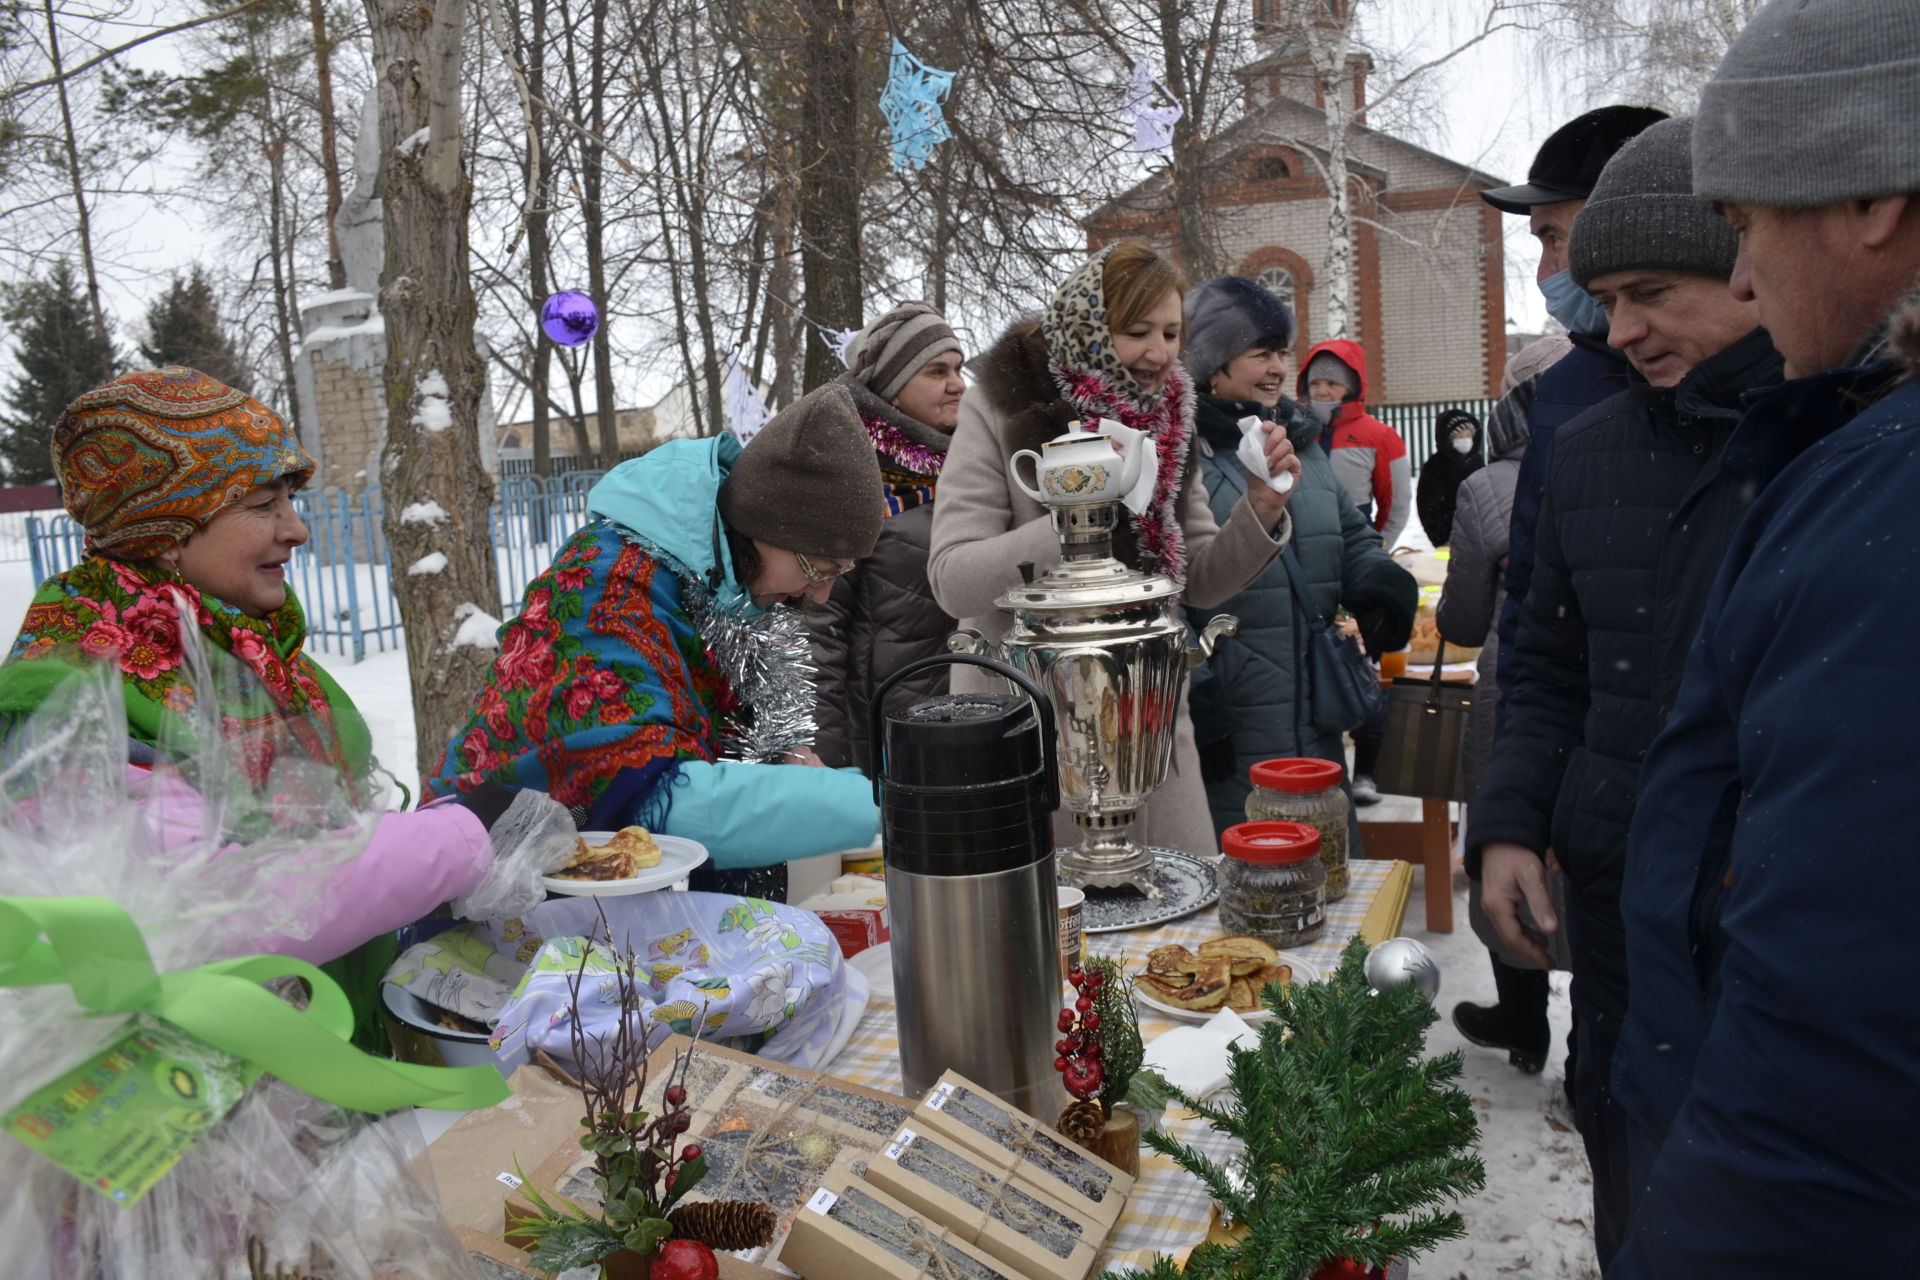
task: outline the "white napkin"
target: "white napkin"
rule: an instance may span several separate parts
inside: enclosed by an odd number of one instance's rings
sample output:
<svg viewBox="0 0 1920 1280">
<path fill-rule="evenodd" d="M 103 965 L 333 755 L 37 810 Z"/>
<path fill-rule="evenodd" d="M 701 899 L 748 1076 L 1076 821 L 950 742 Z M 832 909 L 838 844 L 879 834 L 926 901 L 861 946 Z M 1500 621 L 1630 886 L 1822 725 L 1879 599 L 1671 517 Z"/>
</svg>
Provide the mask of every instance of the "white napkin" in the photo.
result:
<svg viewBox="0 0 1920 1280">
<path fill-rule="evenodd" d="M 1237 1043 L 1250 1048 L 1257 1038 L 1255 1030 L 1232 1009 L 1223 1009 L 1204 1024 L 1178 1027 L 1157 1037 L 1145 1046 L 1144 1065 L 1157 1071 L 1170 1082 L 1192 1097 L 1202 1099 L 1227 1086 L 1229 1061 L 1228 1045 Z"/>
<path fill-rule="evenodd" d="M 1269 477 L 1265 452 L 1264 421 L 1255 416 L 1250 415 L 1237 420 L 1243 434 L 1236 454 L 1248 473 L 1265 481 L 1277 493 L 1289 493 L 1294 483 L 1294 474 L 1284 470 L 1278 478 Z"/>
<path fill-rule="evenodd" d="M 1158 473 L 1158 456 L 1151 438 L 1143 439 L 1144 433 L 1111 419 L 1100 418 L 1095 431 L 1111 438 L 1125 457 L 1136 447 L 1143 447 L 1148 451 L 1142 463 L 1139 477 L 1122 500 L 1129 511 L 1136 515 L 1144 514 L 1151 504 Z"/>
</svg>

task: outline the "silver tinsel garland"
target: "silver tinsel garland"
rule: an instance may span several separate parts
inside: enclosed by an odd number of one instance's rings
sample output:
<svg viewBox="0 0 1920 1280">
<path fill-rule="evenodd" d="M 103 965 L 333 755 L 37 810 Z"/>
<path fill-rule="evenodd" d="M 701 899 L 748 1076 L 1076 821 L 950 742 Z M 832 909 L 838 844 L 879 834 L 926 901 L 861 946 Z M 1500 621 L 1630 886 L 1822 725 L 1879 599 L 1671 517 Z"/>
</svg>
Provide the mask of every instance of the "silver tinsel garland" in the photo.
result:
<svg viewBox="0 0 1920 1280">
<path fill-rule="evenodd" d="M 752 620 L 717 607 L 703 580 L 689 575 L 682 577 L 683 596 L 693 623 L 715 664 L 748 715 L 736 713 L 724 728 L 721 749 L 722 759 L 762 763 L 779 761 L 791 750 L 811 746 L 816 735 L 814 667 L 809 633 L 798 611 L 780 603 Z"/>
</svg>

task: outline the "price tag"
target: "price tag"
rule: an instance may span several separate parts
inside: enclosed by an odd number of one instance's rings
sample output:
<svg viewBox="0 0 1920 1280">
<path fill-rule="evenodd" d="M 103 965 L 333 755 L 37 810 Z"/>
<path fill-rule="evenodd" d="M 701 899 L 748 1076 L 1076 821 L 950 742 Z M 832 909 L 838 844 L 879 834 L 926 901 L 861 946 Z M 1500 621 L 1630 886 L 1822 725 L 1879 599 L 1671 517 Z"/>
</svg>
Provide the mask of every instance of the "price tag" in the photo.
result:
<svg viewBox="0 0 1920 1280">
<path fill-rule="evenodd" d="M 838 1194 L 823 1186 L 817 1190 L 809 1200 L 806 1207 L 817 1214 L 824 1216 L 837 1204 Z"/>
<path fill-rule="evenodd" d="M 523 1185 L 523 1180 L 519 1177 L 512 1173 L 503 1171 L 495 1175 L 497 1181 L 511 1189 L 517 1189 Z"/>
<path fill-rule="evenodd" d="M 886 1148 L 884 1154 L 890 1160 L 898 1161 L 907 1148 L 916 1140 L 917 1134 L 912 1129 L 902 1129 L 895 1141 Z"/>
</svg>

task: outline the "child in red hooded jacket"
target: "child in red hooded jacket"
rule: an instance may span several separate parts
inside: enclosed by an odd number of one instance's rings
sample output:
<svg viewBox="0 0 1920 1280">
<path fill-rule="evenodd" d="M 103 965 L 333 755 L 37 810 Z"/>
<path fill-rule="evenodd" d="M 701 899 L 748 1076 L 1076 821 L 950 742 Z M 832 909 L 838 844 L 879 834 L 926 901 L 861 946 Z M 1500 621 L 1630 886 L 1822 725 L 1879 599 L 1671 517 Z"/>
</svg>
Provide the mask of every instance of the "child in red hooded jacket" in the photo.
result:
<svg viewBox="0 0 1920 1280">
<path fill-rule="evenodd" d="M 1391 549 L 1410 520 L 1413 495 L 1409 455 L 1404 441 L 1393 428 L 1366 412 L 1366 357 L 1358 343 L 1334 338 L 1312 348 L 1298 378 L 1299 399 L 1322 423 L 1321 441 L 1350 497 Z"/>
</svg>

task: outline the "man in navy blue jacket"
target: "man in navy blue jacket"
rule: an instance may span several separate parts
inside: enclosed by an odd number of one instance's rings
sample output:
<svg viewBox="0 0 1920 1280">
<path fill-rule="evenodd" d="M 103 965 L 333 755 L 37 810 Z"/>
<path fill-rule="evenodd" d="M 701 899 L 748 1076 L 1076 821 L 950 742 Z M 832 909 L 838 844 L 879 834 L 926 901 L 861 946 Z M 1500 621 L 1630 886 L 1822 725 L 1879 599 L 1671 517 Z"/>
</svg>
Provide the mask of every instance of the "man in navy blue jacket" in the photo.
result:
<svg viewBox="0 0 1920 1280">
<path fill-rule="evenodd" d="M 1640 1201 L 1609 1280 L 1712 1276 L 1914 1275 L 1920 1242 L 1920 1003 L 1911 988 L 1920 885 L 1913 805 L 1920 792 L 1920 688 L 1911 675 L 1911 642 L 1920 622 L 1920 291 L 1920 224 L 1920 29 L 1911 0 L 1773 0 L 1752 19 L 1703 93 L 1694 129 L 1695 193 L 1716 201 L 1741 237 L 1732 288 L 1753 297 L 1793 380 L 1754 402 L 1724 452 L 1723 467 L 1745 475 L 1761 495 L 1735 537 L 1715 584 L 1673 715 L 1645 761 L 1623 890 L 1631 995 L 1614 1075 Z"/>
</svg>

